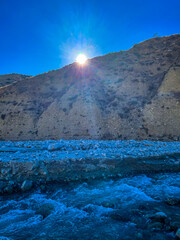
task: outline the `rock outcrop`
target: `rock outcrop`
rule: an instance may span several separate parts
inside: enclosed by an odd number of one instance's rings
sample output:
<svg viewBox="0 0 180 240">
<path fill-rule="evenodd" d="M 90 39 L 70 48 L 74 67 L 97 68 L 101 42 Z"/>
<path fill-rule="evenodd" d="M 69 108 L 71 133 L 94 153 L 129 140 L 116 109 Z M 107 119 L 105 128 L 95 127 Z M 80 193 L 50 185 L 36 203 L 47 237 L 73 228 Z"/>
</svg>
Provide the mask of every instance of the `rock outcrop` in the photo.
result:
<svg viewBox="0 0 180 240">
<path fill-rule="evenodd" d="M 60 69 L 25 79 L 4 87 L 0 88 L 0 140 L 33 140 L 56 139 L 110 139 L 161 140 L 165 141 L 174 140 L 179 140 L 180 136 L 180 34 L 167 37 L 154 38 L 135 45 L 130 50 L 117 52 L 94 58 L 89 60 L 85 66 L 81 67 L 76 63 L 64 67 Z"/>
</svg>

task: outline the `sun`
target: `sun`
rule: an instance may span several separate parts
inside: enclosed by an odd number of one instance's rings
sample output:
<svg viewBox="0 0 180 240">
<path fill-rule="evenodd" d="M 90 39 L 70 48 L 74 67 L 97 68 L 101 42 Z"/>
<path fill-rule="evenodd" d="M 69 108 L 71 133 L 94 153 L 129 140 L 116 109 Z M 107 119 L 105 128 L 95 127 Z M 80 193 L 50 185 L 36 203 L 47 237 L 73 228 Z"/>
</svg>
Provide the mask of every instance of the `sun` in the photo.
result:
<svg viewBox="0 0 180 240">
<path fill-rule="evenodd" d="M 87 59 L 86 55 L 85 55 L 81 53 L 81 54 L 78 55 L 76 59 L 76 62 L 82 65 L 84 65 L 86 63 Z"/>
</svg>

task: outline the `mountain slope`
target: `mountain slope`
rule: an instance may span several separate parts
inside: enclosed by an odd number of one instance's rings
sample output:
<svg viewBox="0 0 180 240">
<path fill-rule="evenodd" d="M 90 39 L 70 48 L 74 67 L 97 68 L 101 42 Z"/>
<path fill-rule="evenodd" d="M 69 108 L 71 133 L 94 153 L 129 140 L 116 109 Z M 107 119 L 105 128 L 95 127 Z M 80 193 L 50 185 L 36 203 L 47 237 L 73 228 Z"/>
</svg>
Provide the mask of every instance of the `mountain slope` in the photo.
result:
<svg viewBox="0 0 180 240">
<path fill-rule="evenodd" d="M 89 60 L 86 66 L 80 67 L 76 62 L 61 69 L 42 74 L 17 82 L 12 85 L 4 87 L 0 89 L 0 136 L 1 140 L 18 140 L 67 139 L 134 139 L 138 140 L 142 139 L 157 140 L 178 140 L 180 135 L 180 34 L 167 37 L 157 38 L 148 40 L 134 46 L 129 50 L 109 54 Z"/>
<path fill-rule="evenodd" d="M 12 74 L 8 74 L 0 75 L 0 87 L 2 87 L 15 83 L 15 82 L 23 80 L 28 78 L 32 76 L 19 74 L 13 73 Z"/>
</svg>

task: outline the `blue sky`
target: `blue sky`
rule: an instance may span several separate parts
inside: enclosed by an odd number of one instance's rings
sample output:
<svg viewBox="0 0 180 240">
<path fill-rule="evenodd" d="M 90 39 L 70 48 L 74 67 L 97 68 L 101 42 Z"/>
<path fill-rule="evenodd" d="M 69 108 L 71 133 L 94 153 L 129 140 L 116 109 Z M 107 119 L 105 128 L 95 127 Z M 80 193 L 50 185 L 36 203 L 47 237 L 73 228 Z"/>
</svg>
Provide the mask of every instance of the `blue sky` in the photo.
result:
<svg viewBox="0 0 180 240">
<path fill-rule="evenodd" d="M 88 1 L 82 0 L 0 0 L 0 74 L 11 73 L 17 73 L 34 75 L 62 67 L 67 64 L 74 62 L 76 57 L 79 52 L 83 52 L 87 54 L 89 58 L 108 53 L 128 49 L 134 44 L 150 38 L 157 32 L 159 36 L 163 36 L 180 33 L 180 16 L 179 12 L 180 6 L 180 0 L 173 0 L 169 1 L 163 0 L 153 0 L 149 1 L 145 0 L 90 0 Z"/>
</svg>

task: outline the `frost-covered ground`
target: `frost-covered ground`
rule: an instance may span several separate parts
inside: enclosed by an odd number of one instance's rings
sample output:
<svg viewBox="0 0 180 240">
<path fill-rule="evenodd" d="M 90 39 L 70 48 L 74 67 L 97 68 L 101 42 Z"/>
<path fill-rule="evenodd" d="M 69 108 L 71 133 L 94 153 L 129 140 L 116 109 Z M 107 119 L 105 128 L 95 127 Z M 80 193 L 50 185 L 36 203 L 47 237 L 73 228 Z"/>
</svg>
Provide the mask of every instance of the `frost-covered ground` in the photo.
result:
<svg viewBox="0 0 180 240">
<path fill-rule="evenodd" d="M 84 179 L 81 173 L 76 181 L 61 182 L 53 181 L 45 181 L 40 185 L 37 179 L 37 184 L 33 185 L 29 191 L 15 192 L 2 191 L 0 198 L 0 239 L 25 240 L 48 239 L 57 239 L 61 240 L 72 239 L 85 239 L 89 240 L 94 239 L 112 240 L 116 239 L 129 240 L 135 239 L 150 240 L 167 240 L 176 239 L 180 228 L 180 173 L 176 170 L 179 165 L 180 142 L 153 142 L 145 141 L 141 142 L 131 141 L 46 141 L 42 142 L 0 142 L 0 162 L 4 169 L 0 169 L 1 181 L 13 184 L 17 187 L 15 177 L 20 175 L 13 174 L 10 170 L 11 165 L 20 163 L 24 170 L 23 174 L 28 175 L 32 170 L 25 171 L 23 162 L 33 162 L 33 169 L 39 169 L 40 163 L 48 161 L 50 164 L 54 162 L 62 161 L 70 167 L 74 166 L 84 159 L 83 165 L 77 165 L 81 167 L 94 161 L 94 167 L 89 166 L 90 171 L 96 171 L 99 167 L 99 163 L 109 166 L 116 163 L 115 159 L 125 159 L 121 167 L 129 167 L 125 164 L 127 159 L 131 158 L 139 164 L 146 162 L 145 167 L 149 167 L 148 163 L 153 164 L 151 171 L 144 174 L 129 174 L 123 177 L 119 177 L 120 175 L 94 179 L 90 178 Z M 167 168 L 165 173 L 155 172 L 156 168 L 164 167 L 164 162 L 168 164 L 170 173 Z M 65 174 L 68 174 L 68 168 L 64 168 Z M 50 173 L 47 167 L 46 178 Z M 103 163 L 98 159 L 104 159 Z M 78 171 L 78 168 L 74 168 L 74 171 Z M 14 177 L 13 181 L 8 179 Z M 142 159 L 142 162 L 137 159 Z"/>
<path fill-rule="evenodd" d="M 124 176 L 131 173 L 135 174 L 139 173 L 160 172 L 176 172 L 180 171 L 180 142 L 170 142 L 130 141 L 86 141 L 82 140 L 66 141 L 61 140 L 59 141 L 51 141 L 7 142 L 0 142 L 0 181 L 9 181 L 10 187 L 15 190 L 20 189 L 20 185 L 26 180 L 32 181 L 35 183 L 39 181 L 46 182 L 56 181 L 61 182 L 78 181 L 84 179 L 91 179 L 104 178 L 116 176 Z M 13 181 L 18 184 L 12 184 Z M 1 184 L 0 185 L 0 193 L 1 191 Z M 4 190 L 9 192 L 9 189 Z"/>
<path fill-rule="evenodd" d="M 126 141 L 105 141 L 83 140 L 70 140 L 72 141 L 62 140 L 58 141 L 52 140 L 45 141 L 40 141 L 8 142 L 0 141 L 0 160 L 3 161 L 15 160 L 19 161 L 40 160 L 50 159 L 48 160 L 70 159 L 68 158 L 80 159 L 85 157 L 88 158 L 113 158 L 138 157 L 144 157 L 157 156 L 161 155 L 168 154 L 180 153 L 180 142 L 168 142 L 146 141 L 136 141 L 132 140 Z"/>
</svg>

